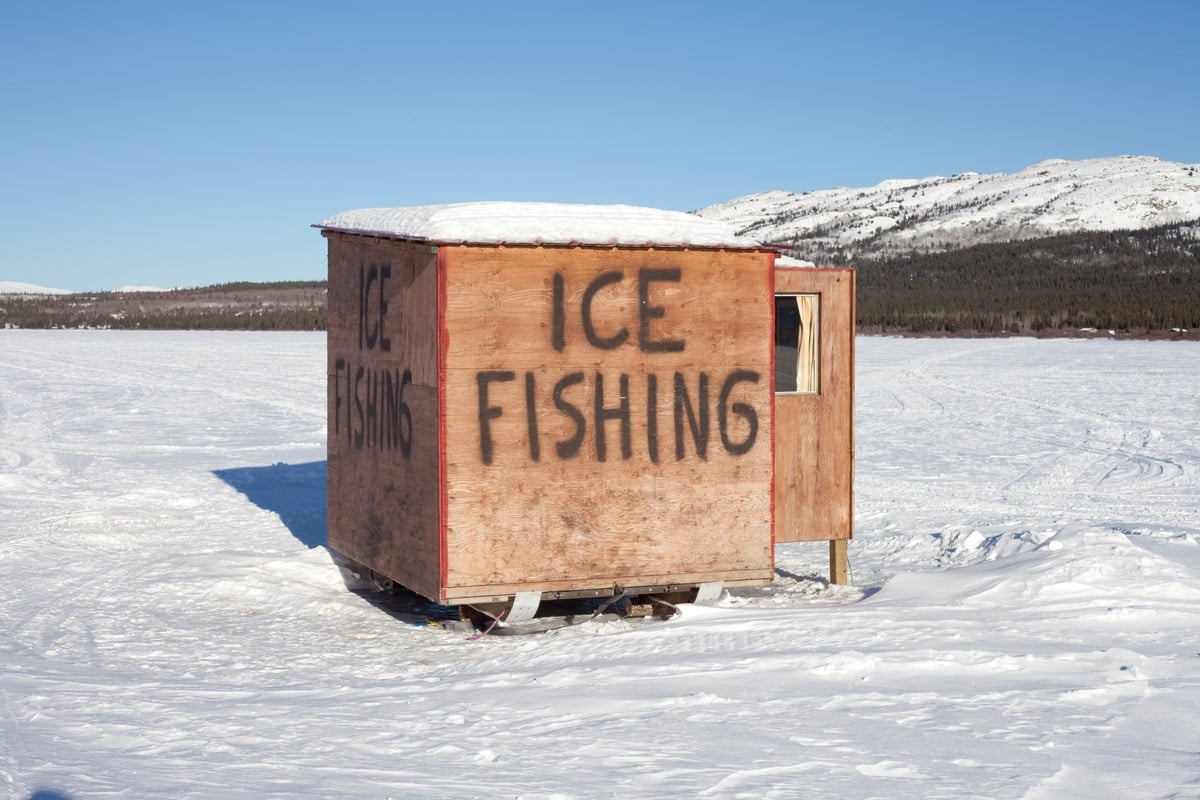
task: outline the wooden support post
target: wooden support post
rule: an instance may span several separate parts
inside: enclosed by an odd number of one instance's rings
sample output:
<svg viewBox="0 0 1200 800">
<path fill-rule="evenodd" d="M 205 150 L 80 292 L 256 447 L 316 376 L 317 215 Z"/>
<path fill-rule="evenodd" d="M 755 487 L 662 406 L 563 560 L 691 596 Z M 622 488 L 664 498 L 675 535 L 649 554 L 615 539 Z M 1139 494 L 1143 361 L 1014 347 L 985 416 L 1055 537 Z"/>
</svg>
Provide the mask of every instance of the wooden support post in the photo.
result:
<svg viewBox="0 0 1200 800">
<path fill-rule="evenodd" d="M 830 565 L 830 583 L 838 585 L 848 585 L 848 572 L 847 539 L 835 539 L 829 541 Z"/>
</svg>

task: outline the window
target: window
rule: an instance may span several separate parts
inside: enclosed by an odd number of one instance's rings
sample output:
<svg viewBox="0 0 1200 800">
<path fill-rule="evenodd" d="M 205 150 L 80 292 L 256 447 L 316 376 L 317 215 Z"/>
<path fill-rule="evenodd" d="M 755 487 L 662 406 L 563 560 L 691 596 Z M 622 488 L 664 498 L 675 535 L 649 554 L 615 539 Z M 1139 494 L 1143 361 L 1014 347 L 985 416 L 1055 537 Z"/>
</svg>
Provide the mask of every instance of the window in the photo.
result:
<svg viewBox="0 0 1200 800">
<path fill-rule="evenodd" d="M 794 394 L 815 394 L 819 392 L 819 294 L 782 294 L 775 296 L 776 311 L 775 334 L 775 393 Z"/>
</svg>

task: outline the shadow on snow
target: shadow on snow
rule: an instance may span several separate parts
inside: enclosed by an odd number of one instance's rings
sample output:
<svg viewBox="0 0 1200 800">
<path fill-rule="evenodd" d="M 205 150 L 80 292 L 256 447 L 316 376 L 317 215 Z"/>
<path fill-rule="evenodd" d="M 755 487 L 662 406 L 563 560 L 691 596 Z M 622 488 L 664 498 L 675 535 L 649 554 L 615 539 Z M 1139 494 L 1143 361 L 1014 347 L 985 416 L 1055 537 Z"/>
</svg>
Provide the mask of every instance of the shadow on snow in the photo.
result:
<svg viewBox="0 0 1200 800">
<path fill-rule="evenodd" d="M 247 497 L 254 505 L 277 514 L 290 533 L 308 547 L 328 547 L 327 530 L 326 460 L 299 464 L 276 463 L 270 466 L 214 470 L 213 474 Z"/>
<path fill-rule="evenodd" d="M 278 463 L 268 466 L 214 470 L 213 474 L 241 493 L 257 507 L 277 514 L 285 526 L 295 538 L 308 547 L 328 547 L 327 516 L 326 460 L 299 464 Z M 347 589 L 360 595 L 373 605 L 409 625 L 426 625 L 433 621 L 444 622 L 458 619 L 458 608 L 437 605 L 402 587 L 376 585 L 368 578 L 360 578 L 343 569 L 343 577 L 347 582 Z"/>
</svg>

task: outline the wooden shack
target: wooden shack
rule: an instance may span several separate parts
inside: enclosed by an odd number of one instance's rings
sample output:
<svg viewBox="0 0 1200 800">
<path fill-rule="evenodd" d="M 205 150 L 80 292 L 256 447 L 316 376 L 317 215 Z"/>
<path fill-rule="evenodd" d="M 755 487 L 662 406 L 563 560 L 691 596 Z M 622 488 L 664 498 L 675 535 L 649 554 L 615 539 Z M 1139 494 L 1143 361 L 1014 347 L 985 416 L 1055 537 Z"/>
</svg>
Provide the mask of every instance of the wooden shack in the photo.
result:
<svg viewBox="0 0 1200 800">
<path fill-rule="evenodd" d="M 759 586 L 773 580 L 774 541 L 849 537 L 849 507 L 837 509 L 826 491 L 849 492 L 849 479 L 821 474 L 835 460 L 831 451 L 849 430 L 848 404 L 821 399 L 848 386 L 852 340 L 853 306 L 819 299 L 853 284 L 851 273 L 803 270 L 806 280 L 782 279 L 790 295 L 818 295 L 821 347 L 839 342 L 837 353 L 819 355 L 815 391 L 775 394 L 777 280 L 775 251 L 734 234 L 725 224 L 687 214 L 629 207 L 515 203 L 475 203 L 344 212 L 318 224 L 328 242 L 328 518 L 331 549 L 440 604 L 486 604 L 521 596 L 570 597 L 666 592 L 698 586 Z M 783 409 L 784 429 L 817 459 L 776 450 L 777 409 Z M 836 431 L 813 438 L 807 426 L 829 424 Z M 779 494 L 795 490 L 810 499 L 786 503 Z"/>
</svg>

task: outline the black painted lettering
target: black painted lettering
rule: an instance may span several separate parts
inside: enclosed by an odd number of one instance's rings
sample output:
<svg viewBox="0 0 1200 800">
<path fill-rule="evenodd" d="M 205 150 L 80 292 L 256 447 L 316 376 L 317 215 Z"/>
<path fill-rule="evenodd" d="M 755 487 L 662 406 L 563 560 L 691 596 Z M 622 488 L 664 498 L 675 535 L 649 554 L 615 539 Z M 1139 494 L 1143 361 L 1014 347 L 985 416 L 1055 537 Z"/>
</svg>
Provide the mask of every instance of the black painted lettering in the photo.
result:
<svg viewBox="0 0 1200 800">
<path fill-rule="evenodd" d="M 364 438 L 367 446 L 371 447 L 377 444 L 378 425 L 377 402 L 377 379 L 378 373 L 374 370 L 368 370 L 365 375 L 366 394 L 365 413 L 365 433 Z"/>
<path fill-rule="evenodd" d="M 397 370 L 393 372 L 384 372 L 384 413 L 381 434 L 382 448 L 387 449 L 399 449 L 406 459 L 411 456 L 412 433 L 412 414 L 404 398 L 405 386 L 412 383 L 412 372 L 406 369 L 402 374 Z"/>
<path fill-rule="evenodd" d="M 650 283 L 655 282 L 681 282 L 681 272 L 680 268 L 641 268 L 639 272 L 639 349 L 643 352 L 663 353 L 668 352 L 682 352 L 685 348 L 685 341 L 676 339 L 668 339 L 656 340 L 652 338 L 650 327 L 652 320 L 665 318 L 665 307 L 650 305 Z"/>
<path fill-rule="evenodd" d="M 347 444 L 356 449 L 400 450 L 405 459 L 410 457 L 413 437 L 413 415 L 404 394 L 405 388 L 413 382 L 411 370 L 369 368 L 363 364 L 353 368 L 346 358 L 337 358 L 334 362 L 333 398 L 334 408 L 332 437 L 340 437 L 344 425 Z"/>
<path fill-rule="evenodd" d="M 363 399 L 361 391 L 363 379 L 365 372 L 364 367 L 359 366 L 355 372 L 353 394 L 357 420 L 359 424 L 354 430 L 353 435 L 354 447 L 361 449 L 364 444 L 364 408 Z"/>
<path fill-rule="evenodd" d="M 386 281 L 391 277 L 391 265 L 365 265 L 360 262 L 359 273 L 358 312 L 358 350 L 374 350 L 377 346 L 382 351 L 391 351 L 391 341 L 385 331 L 385 321 L 388 309 Z M 376 289 L 378 293 L 377 297 L 371 296 Z"/>
<path fill-rule="evenodd" d="M 397 433 L 400 428 L 400 388 L 399 384 L 400 373 L 386 369 L 383 373 L 383 386 L 379 393 L 379 446 L 386 450 L 395 450 L 398 444 Z"/>
<path fill-rule="evenodd" d="M 369 318 L 369 303 L 372 285 L 378 278 L 378 268 L 373 263 L 368 269 L 366 275 L 366 282 L 362 294 L 362 308 L 361 312 L 364 318 L 365 336 L 365 345 L 368 350 L 375 348 L 379 332 L 378 319 L 373 324 Z"/>
<path fill-rule="evenodd" d="M 608 337 L 601 337 L 595 330 L 592 313 L 592 304 L 597 293 L 606 286 L 620 282 L 624 276 L 620 271 L 609 271 L 598 276 L 590 282 L 582 298 L 581 316 L 584 333 L 591 345 L 600 349 L 615 349 L 625 342 L 629 336 L 629 330 L 623 327 L 616 333 Z"/>
<path fill-rule="evenodd" d="M 358 332 L 358 348 L 361 352 L 365 347 L 366 302 L 365 297 L 365 265 L 360 262 L 359 271 L 358 294 L 357 300 Z"/>
<path fill-rule="evenodd" d="M 536 462 L 540 461 L 540 445 L 537 414 L 535 386 L 535 376 L 533 372 L 525 372 L 525 393 L 527 429 L 530 457 L 532 461 Z"/>
<path fill-rule="evenodd" d="M 397 384 L 398 373 L 386 370 L 382 373 L 380 441 L 382 449 L 395 449 L 397 445 L 400 412 L 399 408 L 400 388 Z"/>
<path fill-rule="evenodd" d="M 381 351 L 390 352 L 391 346 L 391 341 L 384 333 L 384 322 L 388 311 L 387 294 L 385 283 L 387 279 L 391 277 L 391 266 L 385 264 L 380 267 L 378 315 L 379 346 Z"/>
<path fill-rule="evenodd" d="M 754 447 L 758 430 L 758 418 L 754 407 L 746 403 L 734 403 L 729 406 L 729 397 L 736 385 L 743 382 L 758 383 L 759 373 L 747 370 L 735 370 L 728 375 L 721 390 L 718 408 L 718 422 L 722 443 L 726 451 L 732 455 L 743 455 Z M 728 423 L 729 410 L 745 419 L 748 425 L 748 433 L 742 442 L 734 442 L 729 438 Z"/>
<path fill-rule="evenodd" d="M 552 344 L 556 351 L 562 352 L 565 347 L 565 288 L 563 275 L 559 272 L 555 272 L 553 276 L 552 289 Z"/>
<path fill-rule="evenodd" d="M 413 422 L 411 410 L 404 398 L 404 388 L 414 382 L 411 370 L 405 369 L 402 374 L 399 395 L 399 401 L 400 413 L 403 419 L 398 428 L 398 442 L 402 454 L 406 459 L 411 456 L 413 437 Z M 407 422 L 407 435 L 404 430 L 403 422 Z"/>
<path fill-rule="evenodd" d="M 684 376 L 676 371 L 674 378 L 674 424 L 676 460 L 682 460 L 685 456 L 684 418 L 686 417 L 698 457 L 702 460 L 706 460 L 710 426 L 708 376 L 704 371 L 699 374 L 697 403 L 692 404 Z"/>
<path fill-rule="evenodd" d="M 651 463 L 659 464 L 658 435 L 657 381 L 657 376 L 653 373 L 647 373 L 647 448 Z"/>
<path fill-rule="evenodd" d="M 488 385 L 492 382 L 502 382 L 515 380 L 515 372 L 507 370 L 483 371 L 477 373 L 479 417 L 479 424 L 480 432 L 479 436 L 481 459 L 485 465 L 489 465 L 493 462 L 494 446 L 491 435 L 491 420 L 498 418 L 503 414 L 502 407 L 490 405 L 488 397 Z"/>
<path fill-rule="evenodd" d="M 604 406 L 604 387 L 602 374 L 598 372 L 595 374 L 594 421 L 596 452 L 598 461 L 602 462 L 606 461 L 606 422 L 613 419 L 620 421 L 620 437 L 622 460 L 628 460 L 632 456 L 631 439 L 631 423 L 628 374 L 622 372 L 619 378 L 618 405 L 609 409 Z"/>
<path fill-rule="evenodd" d="M 578 407 L 568 401 L 563 395 L 564 391 L 571 386 L 584 382 L 584 372 L 575 372 L 565 376 L 556 383 L 553 393 L 554 404 L 559 411 L 573 420 L 576 426 L 576 431 L 569 439 L 555 443 L 556 451 L 559 458 L 565 459 L 574 457 L 578 454 L 586 432 L 586 419 Z"/>
<path fill-rule="evenodd" d="M 352 417 L 353 405 L 350 401 L 352 397 L 352 384 L 351 371 L 347 363 L 346 376 L 346 387 L 345 395 L 347 399 L 346 406 L 346 426 L 348 441 L 352 442 L 353 438 L 352 429 Z"/>
<path fill-rule="evenodd" d="M 335 359 L 334 366 L 334 374 L 332 383 L 334 407 L 333 412 L 334 426 L 333 437 L 340 436 L 341 424 L 341 408 L 343 404 L 342 383 L 341 375 L 348 368 L 345 359 L 340 357 Z"/>
</svg>

